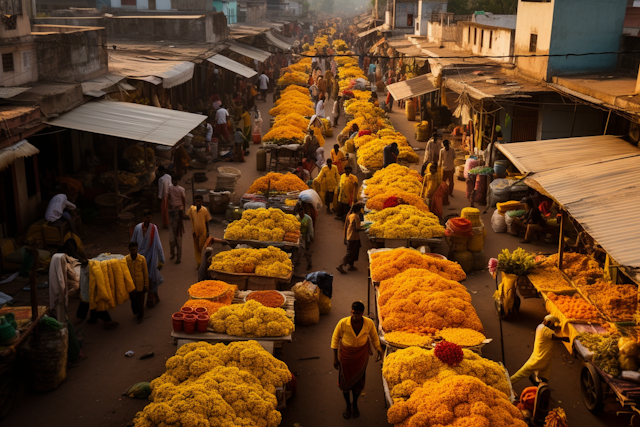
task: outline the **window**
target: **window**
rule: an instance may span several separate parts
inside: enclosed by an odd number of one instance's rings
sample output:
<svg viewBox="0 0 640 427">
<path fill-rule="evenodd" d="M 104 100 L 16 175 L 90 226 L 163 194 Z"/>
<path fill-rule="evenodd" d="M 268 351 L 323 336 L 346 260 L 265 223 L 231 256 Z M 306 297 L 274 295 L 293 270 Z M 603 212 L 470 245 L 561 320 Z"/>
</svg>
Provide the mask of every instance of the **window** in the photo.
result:
<svg viewBox="0 0 640 427">
<path fill-rule="evenodd" d="M 468 35 L 467 42 L 470 43 L 471 43 L 471 28 L 469 25 L 468 30 Z"/>
<path fill-rule="evenodd" d="M 5 53 L 7 54 L 2 54 L 2 64 L 3 72 L 13 72 L 14 70 L 13 53 Z"/>
<path fill-rule="evenodd" d="M 488 46 L 490 50 L 492 47 L 492 41 L 493 35 L 493 31 L 490 31 L 489 34 L 489 46 Z"/>
<path fill-rule="evenodd" d="M 531 53 L 536 53 L 537 47 L 537 34 L 530 34 L 530 38 L 529 51 Z"/>
<path fill-rule="evenodd" d="M 484 44 L 484 30 L 481 30 L 480 43 L 480 48 L 482 48 Z"/>
<path fill-rule="evenodd" d="M 407 26 L 409 27 L 413 27 L 414 24 L 413 19 L 413 14 L 407 14 Z"/>
<path fill-rule="evenodd" d="M 477 28 L 474 28 L 474 40 L 473 44 L 476 45 L 477 43 Z"/>
</svg>

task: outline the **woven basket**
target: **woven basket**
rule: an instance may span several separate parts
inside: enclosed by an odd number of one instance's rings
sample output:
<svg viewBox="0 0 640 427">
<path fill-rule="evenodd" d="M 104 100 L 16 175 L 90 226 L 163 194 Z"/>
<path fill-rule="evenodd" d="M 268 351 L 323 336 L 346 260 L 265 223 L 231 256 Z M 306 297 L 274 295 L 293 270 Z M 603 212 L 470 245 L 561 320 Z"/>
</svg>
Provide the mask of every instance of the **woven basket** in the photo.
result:
<svg viewBox="0 0 640 427">
<path fill-rule="evenodd" d="M 41 392 L 47 392 L 55 389 L 66 379 L 67 370 L 68 331 L 65 326 L 60 331 L 50 332 L 43 332 L 35 331 L 27 341 L 23 345 L 21 349 L 28 365 L 28 371 L 31 387 L 34 391 Z"/>
<path fill-rule="evenodd" d="M 319 323 L 320 314 L 317 302 L 303 303 L 296 301 L 295 304 L 295 320 L 296 324 L 304 326 L 314 325 Z"/>
<path fill-rule="evenodd" d="M 331 299 L 322 293 L 320 293 L 318 302 L 318 306 L 319 312 L 321 315 L 325 315 L 330 313 L 331 309 Z"/>
</svg>

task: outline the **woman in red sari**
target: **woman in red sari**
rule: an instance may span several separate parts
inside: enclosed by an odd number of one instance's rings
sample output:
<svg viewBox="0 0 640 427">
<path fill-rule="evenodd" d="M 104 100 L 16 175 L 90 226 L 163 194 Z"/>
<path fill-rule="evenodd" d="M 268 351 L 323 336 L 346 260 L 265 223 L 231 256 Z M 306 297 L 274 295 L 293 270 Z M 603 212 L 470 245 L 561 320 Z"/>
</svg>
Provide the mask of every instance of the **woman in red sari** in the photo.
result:
<svg viewBox="0 0 640 427">
<path fill-rule="evenodd" d="M 357 400 L 365 385 L 365 375 L 369 357 L 372 353 L 371 345 L 378 351 L 376 361 L 380 361 L 382 357 L 382 350 L 374 322 L 370 319 L 363 316 L 365 308 L 363 302 L 353 302 L 351 310 L 351 316 L 341 319 L 334 330 L 331 347 L 334 351 L 334 367 L 339 370 L 339 377 L 338 384 L 343 393 L 347 406 L 343 415 L 344 419 L 356 418 L 360 415 L 357 404 Z M 353 396 L 353 404 L 350 399 L 350 391 Z"/>
</svg>

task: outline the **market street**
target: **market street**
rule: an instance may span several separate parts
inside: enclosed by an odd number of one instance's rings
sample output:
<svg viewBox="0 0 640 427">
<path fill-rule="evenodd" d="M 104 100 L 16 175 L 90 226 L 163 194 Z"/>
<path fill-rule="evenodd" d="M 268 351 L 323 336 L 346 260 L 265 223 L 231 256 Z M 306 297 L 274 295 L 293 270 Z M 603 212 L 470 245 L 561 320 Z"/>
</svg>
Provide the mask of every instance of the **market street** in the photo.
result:
<svg viewBox="0 0 640 427">
<path fill-rule="evenodd" d="M 78 328 L 84 335 L 83 348 L 88 358 L 69 371 L 67 380 L 55 391 L 42 395 L 21 392 L 13 410 L 2 425 L 92 426 L 114 427 L 127 425 L 148 402 L 120 396 L 131 384 L 141 381 L 150 381 L 164 372 L 164 362 L 176 352 L 170 336 L 171 314 L 179 309 L 187 298 L 187 290 L 197 279 L 189 222 L 185 221 L 186 230 L 182 265 L 176 265 L 169 260 L 162 271 L 165 280 L 160 289 L 161 304 L 146 311 L 144 323 L 137 325 L 128 303 L 118 307 L 111 316 L 121 324 L 115 331 L 104 331 L 100 325 L 81 324 Z M 360 425 L 387 425 L 381 377 L 381 363 L 375 363 L 372 356 L 367 369 L 367 384 L 361 399 L 361 417 L 357 420 L 344 420 L 342 416 L 343 398 L 337 386 L 337 373 L 332 364 L 331 335 L 338 320 L 348 315 L 352 301 L 367 299 L 367 265 L 365 249 L 369 247 L 364 239 L 357 271 L 341 276 L 335 269 L 345 250 L 342 241 L 342 224 L 323 211 L 319 213 L 313 253 L 313 270 L 324 270 L 334 275 L 332 310 L 314 326 L 297 326 L 291 344 L 285 345 L 282 358 L 297 377 L 297 395 L 288 401 L 287 408 L 282 411 L 282 427 L 314 427 Z M 568 354 L 561 342 L 556 342 L 550 385 L 553 399 L 566 410 L 571 426 L 624 426 L 628 424 L 628 416 L 615 417 L 611 412 L 595 417 L 583 407 L 578 380 L 582 364 Z M 530 299 L 523 301 L 518 319 L 503 323 L 504 347 L 507 368 L 512 375 L 530 355 L 533 342 L 533 332 L 546 313 L 541 299 Z M 472 294 L 473 303 L 485 328 L 485 335 L 494 340 L 483 348 L 483 356 L 495 361 L 501 361 L 500 327 L 492 296 L 495 289 L 495 282 L 486 271 L 471 273 L 464 284 Z M 252 145 L 246 163 L 218 163 L 208 169 L 208 181 L 197 186 L 215 186 L 216 166 L 227 165 L 240 169 L 243 175 L 236 185 L 235 201 L 261 173 L 256 171 L 255 160 L 257 146 Z M 517 238 L 492 232 L 490 220 L 493 208 L 482 217 L 488 233 L 484 250 L 488 257 L 495 257 L 503 248 L 514 249 L 520 246 Z M 127 252 L 124 245 L 109 241 L 108 228 L 88 227 L 90 236 L 85 245 L 99 245 L 99 252 Z M 413 146 L 423 148 L 424 143 L 415 143 L 413 122 L 408 122 L 403 111 L 396 107 L 390 116 L 397 130 L 405 134 Z M 445 208 L 445 216 L 467 206 L 463 189 L 464 183 L 457 181 L 451 206 Z M 534 244 L 525 246 L 526 250 L 553 253 L 558 245 Z M 269 102 L 257 102 L 263 118 L 267 118 L 272 102 L 269 95 Z M 187 204 L 191 203 L 190 172 L 180 182 L 187 190 Z M 168 230 L 160 230 L 165 255 L 169 249 Z M 224 226 L 218 221 L 211 232 L 216 237 L 222 237 Z M 138 361 L 138 356 L 153 350 L 155 357 Z M 137 355 L 128 359 L 123 353 L 132 349 Z M 70 312 L 74 314 L 78 299 L 71 301 Z M 524 381 L 515 388 L 517 394 L 527 385 Z M 328 138 L 325 146 L 333 146 L 335 138 Z M 446 242 L 439 252 L 447 254 Z M 28 299 L 28 292 L 22 291 L 20 296 Z M 338 130 L 345 126 L 342 116 Z M 155 213 L 154 219 L 157 224 L 161 217 Z M 267 131 L 267 123 L 262 130 Z"/>
</svg>

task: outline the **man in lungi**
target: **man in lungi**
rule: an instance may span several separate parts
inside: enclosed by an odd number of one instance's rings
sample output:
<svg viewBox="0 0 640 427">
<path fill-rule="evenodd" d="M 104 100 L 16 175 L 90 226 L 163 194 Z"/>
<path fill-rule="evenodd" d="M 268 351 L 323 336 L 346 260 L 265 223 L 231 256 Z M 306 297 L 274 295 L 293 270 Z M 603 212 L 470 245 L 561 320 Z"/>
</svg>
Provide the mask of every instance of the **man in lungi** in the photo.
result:
<svg viewBox="0 0 640 427">
<path fill-rule="evenodd" d="M 131 241 L 138 243 L 138 253 L 143 256 L 146 260 L 148 272 L 149 288 L 149 292 L 147 300 L 147 308 L 152 308 L 159 302 L 158 287 L 162 284 L 163 280 L 160 270 L 165 262 L 164 254 L 157 226 L 151 222 L 152 218 L 152 212 L 147 209 L 143 211 L 143 222 L 138 224 L 134 229 Z"/>
<path fill-rule="evenodd" d="M 331 347 L 334 351 L 334 367 L 339 370 L 338 384 L 343 393 L 347 406 L 343 415 L 344 419 L 358 418 L 360 414 L 357 404 L 358 398 L 365 386 L 365 375 L 369 357 L 372 353 L 371 346 L 375 348 L 377 352 L 376 362 L 382 360 L 382 351 L 378 335 L 373 320 L 363 316 L 365 308 L 362 302 L 357 301 L 352 304 L 351 315 L 340 320 L 335 329 L 332 338 Z M 353 397 L 353 403 L 350 398 L 350 391 Z"/>
<path fill-rule="evenodd" d="M 347 248 L 347 252 L 341 263 L 336 269 L 342 274 L 348 274 L 344 269 L 345 266 L 349 266 L 348 271 L 358 271 L 354 264 L 358 259 L 361 245 L 359 232 L 363 230 L 360 224 L 360 215 L 363 209 L 363 205 L 360 203 L 355 203 L 351 209 L 346 218 L 343 235 L 344 241 Z"/>
</svg>

